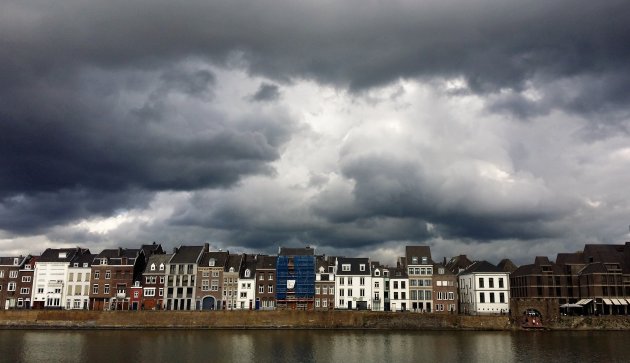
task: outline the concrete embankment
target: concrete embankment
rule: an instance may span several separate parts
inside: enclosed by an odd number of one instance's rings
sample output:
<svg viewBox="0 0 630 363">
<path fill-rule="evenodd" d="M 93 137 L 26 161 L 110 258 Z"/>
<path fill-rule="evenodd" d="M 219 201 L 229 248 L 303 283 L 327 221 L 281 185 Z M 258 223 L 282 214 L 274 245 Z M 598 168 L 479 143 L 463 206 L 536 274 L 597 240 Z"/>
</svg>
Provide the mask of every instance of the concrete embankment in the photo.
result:
<svg viewBox="0 0 630 363">
<path fill-rule="evenodd" d="M 520 330 L 520 325 L 511 321 L 507 316 L 467 316 L 405 313 L 342 311 L 316 312 L 294 311 L 215 311 L 211 312 L 191 311 L 68 311 L 25 310 L 23 311 L 0 311 L 0 328 L 55 329 L 71 328 L 76 329 L 359 329 L 392 330 Z M 606 316 L 604 317 L 563 317 L 557 321 L 545 323 L 546 327 L 553 330 L 630 330 L 630 316 Z"/>
<path fill-rule="evenodd" d="M 384 329 L 423 330 L 501 330 L 512 329 L 507 316 L 467 316 L 401 313 L 342 311 L 318 312 L 292 311 L 216 311 L 210 312 L 190 311 L 61 311 L 28 310 L 24 311 L 0 311 L 0 328 L 41 328 L 45 329 L 66 328 L 107 329 Z"/>
</svg>

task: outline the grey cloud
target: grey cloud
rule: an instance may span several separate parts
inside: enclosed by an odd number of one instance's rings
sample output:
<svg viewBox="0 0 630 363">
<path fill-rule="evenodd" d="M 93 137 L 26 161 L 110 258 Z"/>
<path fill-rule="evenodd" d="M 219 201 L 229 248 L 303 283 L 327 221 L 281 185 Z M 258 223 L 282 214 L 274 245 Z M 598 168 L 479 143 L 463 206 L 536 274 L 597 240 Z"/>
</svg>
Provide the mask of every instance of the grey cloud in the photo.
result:
<svg viewBox="0 0 630 363">
<path fill-rule="evenodd" d="M 50 10 L 43 17 L 38 8 L 23 2 L 16 3 L 3 18 L 2 57 L 5 69 L 35 69 L 41 72 L 62 65 L 91 64 L 101 67 L 116 67 L 134 65 L 154 66 L 167 60 L 201 56 L 223 65 L 244 64 L 250 72 L 282 81 L 305 78 L 358 90 L 388 83 L 398 79 L 415 77 L 438 78 L 463 77 L 474 92 L 491 93 L 504 89 L 522 90 L 526 81 L 538 77 L 543 88 L 550 81 L 587 75 L 599 80 L 626 75 L 625 65 L 630 62 L 630 10 L 624 1 L 537 1 L 524 8 L 519 1 L 494 2 L 481 0 L 443 3 L 439 1 L 371 3 L 352 1 L 329 3 L 274 0 L 259 1 L 254 4 L 231 0 L 177 4 L 166 2 L 135 2 L 73 3 Z M 628 92 L 605 100 L 593 99 L 587 110 L 625 107 Z M 603 81 L 601 93 L 612 94 L 616 86 Z M 588 84 L 579 84 L 579 93 L 586 98 L 590 95 Z"/>
<path fill-rule="evenodd" d="M 252 95 L 250 97 L 251 100 L 257 102 L 269 102 L 278 100 L 280 98 L 280 94 L 279 87 L 274 84 L 265 83 L 261 83 L 257 91 Z"/>
</svg>

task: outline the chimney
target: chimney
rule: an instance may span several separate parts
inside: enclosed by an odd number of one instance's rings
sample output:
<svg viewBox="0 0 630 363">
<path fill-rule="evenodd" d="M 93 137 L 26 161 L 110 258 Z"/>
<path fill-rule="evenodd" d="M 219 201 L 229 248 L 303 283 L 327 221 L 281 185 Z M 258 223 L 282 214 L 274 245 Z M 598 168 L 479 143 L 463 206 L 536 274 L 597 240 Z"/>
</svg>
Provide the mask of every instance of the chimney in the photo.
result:
<svg viewBox="0 0 630 363">
<path fill-rule="evenodd" d="M 118 256 L 121 257 L 122 255 L 122 249 L 120 246 L 118 249 Z"/>
<path fill-rule="evenodd" d="M 174 247 L 173 250 L 173 254 L 176 254 L 178 252 L 178 248 L 176 247 Z"/>
<path fill-rule="evenodd" d="M 209 252 L 209 243 L 204 243 L 203 250 L 203 252 Z"/>
</svg>

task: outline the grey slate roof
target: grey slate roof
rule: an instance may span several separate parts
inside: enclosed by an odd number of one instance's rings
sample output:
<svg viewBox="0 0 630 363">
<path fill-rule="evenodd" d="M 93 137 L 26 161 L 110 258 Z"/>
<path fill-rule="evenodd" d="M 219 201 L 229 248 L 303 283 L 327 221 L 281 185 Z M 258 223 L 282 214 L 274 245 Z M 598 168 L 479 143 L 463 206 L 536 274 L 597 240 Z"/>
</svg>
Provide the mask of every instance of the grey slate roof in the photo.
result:
<svg viewBox="0 0 630 363">
<path fill-rule="evenodd" d="M 279 252 L 278 254 L 282 256 L 314 256 L 314 249 L 309 247 L 302 248 L 298 248 L 280 247 Z"/>
<path fill-rule="evenodd" d="M 136 261 L 136 258 L 140 255 L 141 249 L 116 248 L 118 249 L 107 249 L 103 250 L 97 255 L 93 259 L 93 264 L 98 265 L 103 258 L 107 259 L 108 264 L 113 265 L 134 265 Z"/>
<path fill-rule="evenodd" d="M 389 278 L 392 279 L 404 279 L 408 278 L 407 270 L 404 268 L 400 267 L 396 267 L 394 268 L 389 268 Z"/>
<path fill-rule="evenodd" d="M 498 267 L 484 260 L 482 261 L 476 261 L 470 266 L 465 270 L 461 272 L 461 274 L 476 273 L 495 273 L 499 272 L 501 273 L 505 272 Z"/>
<path fill-rule="evenodd" d="M 209 267 L 209 263 L 210 259 L 214 259 L 215 263 L 213 267 L 225 267 L 228 259 L 229 253 L 221 251 L 217 251 L 213 252 L 204 252 L 199 262 L 199 267 Z"/>
<path fill-rule="evenodd" d="M 145 268 L 144 273 L 159 273 L 164 274 L 165 270 L 163 271 L 159 271 L 159 268 L 160 264 L 164 264 L 166 267 L 166 265 L 172 256 L 172 254 L 154 254 L 149 257 L 147 264 Z M 152 264 L 156 264 L 156 270 L 151 272 L 150 268 Z"/>
<path fill-rule="evenodd" d="M 255 278 L 256 266 L 257 262 L 254 255 L 250 255 L 244 254 L 243 257 L 243 263 L 241 264 L 241 268 L 239 272 L 239 278 L 248 278 L 246 277 L 245 276 L 245 271 L 249 269 L 250 271 L 250 279 L 254 279 Z"/>
<path fill-rule="evenodd" d="M 78 248 L 66 248 L 56 249 L 50 248 L 45 250 L 39 258 L 38 263 L 53 262 L 65 262 L 70 263 L 76 254 L 85 251 L 90 251 L 85 249 L 77 247 Z M 67 255 L 64 257 L 59 257 L 61 252 Z"/>
<path fill-rule="evenodd" d="M 337 257 L 337 276 L 369 276 L 371 275 L 369 258 L 357 258 Z M 342 265 L 349 264 L 350 266 L 350 271 L 343 271 Z M 362 263 L 365 267 L 364 271 L 359 270 Z"/>
<path fill-rule="evenodd" d="M 242 255 L 229 255 L 228 258 L 224 271 L 229 273 L 230 268 L 233 268 L 235 272 L 239 273 L 242 259 Z"/>
<path fill-rule="evenodd" d="M 193 264 L 198 262 L 204 249 L 204 246 L 180 246 L 177 251 L 170 260 L 169 263 L 174 264 Z"/>
<path fill-rule="evenodd" d="M 413 259 L 415 256 L 418 260 L 418 264 L 422 264 L 422 258 L 425 257 L 428 259 L 428 264 L 433 264 L 431 257 L 431 252 L 429 246 L 406 246 L 406 253 L 405 255 L 407 266 L 413 264 Z"/>
<path fill-rule="evenodd" d="M 258 270 L 267 269 L 265 270 L 271 269 L 275 270 L 276 268 L 277 260 L 277 256 L 259 255 L 257 257 L 257 262 L 256 269 Z"/>
</svg>

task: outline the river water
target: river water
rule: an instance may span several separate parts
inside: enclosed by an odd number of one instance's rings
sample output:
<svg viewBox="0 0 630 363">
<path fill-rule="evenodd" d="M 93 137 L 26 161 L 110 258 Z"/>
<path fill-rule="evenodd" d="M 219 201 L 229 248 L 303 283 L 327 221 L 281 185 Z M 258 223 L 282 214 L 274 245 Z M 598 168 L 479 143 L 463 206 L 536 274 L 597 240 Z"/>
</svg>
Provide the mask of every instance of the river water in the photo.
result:
<svg viewBox="0 0 630 363">
<path fill-rule="evenodd" d="M 78 331 L 0 330 L 0 362 L 241 362 L 334 362 L 352 363 L 375 362 L 555 362 L 630 362 L 630 332 L 523 332 L 425 331 L 419 332 L 397 331 L 256 330 L 252 331 L 234 330 L 150 330 L 124 331 L 110 330 Z"/>
</svg>

